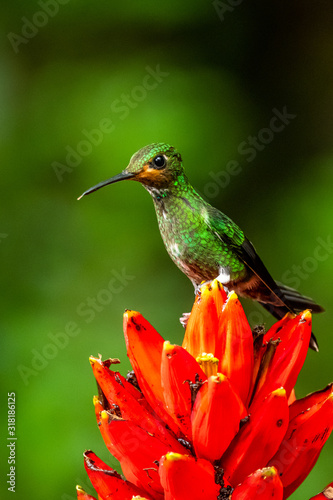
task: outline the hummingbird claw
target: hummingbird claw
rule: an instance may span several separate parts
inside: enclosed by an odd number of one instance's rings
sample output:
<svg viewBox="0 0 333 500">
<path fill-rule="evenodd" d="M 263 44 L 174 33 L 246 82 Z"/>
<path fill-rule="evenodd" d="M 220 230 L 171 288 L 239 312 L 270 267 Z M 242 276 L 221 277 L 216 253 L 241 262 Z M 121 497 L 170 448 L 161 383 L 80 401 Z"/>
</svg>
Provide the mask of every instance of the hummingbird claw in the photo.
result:
<svg viewBox="0 0 333 500">
<path fill-rule="evenodd" d="M 206 280 L 208 281 L 203 281 L 198 285 L 195 287 L 195 294 L 198 295 L 196 294 L 201 294 L 201 288 L 206 285 L 210 284 L 213 280 Z"/>
</svg>

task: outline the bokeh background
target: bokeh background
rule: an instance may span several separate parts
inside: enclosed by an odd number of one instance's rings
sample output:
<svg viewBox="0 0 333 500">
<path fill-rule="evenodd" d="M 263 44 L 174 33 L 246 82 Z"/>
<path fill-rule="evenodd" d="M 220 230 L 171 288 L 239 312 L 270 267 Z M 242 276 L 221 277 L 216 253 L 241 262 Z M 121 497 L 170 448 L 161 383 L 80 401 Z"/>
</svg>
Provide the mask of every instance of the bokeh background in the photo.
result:
<svg viewBox="0 0 333 500">
<path fill-rule="evenodd" d="M 92 400 L 96 387 L 88 360 L 90 354 L 121 358 L 124 375 L 129 368 L 122 333 L 122 314 L 125 308 L 139 310 L 169 341 L 180 342 L 183 332 L 177 318 L 191 307 L 194 297 L 191 283 L 176 269 L 165 251 L 157 227 L 152 203 L 144 189 L 136 183 L 119 183 L 78 202 L 76 198 L 88 187 L 123 170 L 134 152 L 150 142 L 170 142 L 180 149 L 189 178 L 205 198 L 233 218 L 244 229 L 275 278 L 284 279 L 321 303 L 327 312 L 314 318 L 314 330 L 320 342 L 320 354 L 310 352 L 296 387 L 299 397 L 325 386 L 332 378 L 333 271 L 332 224 L 333 160 L 332 139 L 333 56 L 332 1 L 300 2 L 195 2 L 191 0 L 160 2 L 94 2 L 86 0 L 18 1 L 2 3 L 1 21 L 2 35 L 0 71 L 1 185 L 0 243 L 2 294 L 1 334 L 2 436 L 1 444 L 2 498 L 10 498 L 3 477 L 8 472 L 6 441 L 6 392 L 17 392 L 17 498 L 74 500 L 77 482 L 92 492 L 83 468 L 82 451 L 91 448 L 112 466 L 116 465 L 106 449 L 96 426 Z M 293 500 L 309 498 L 332 480 L 333 442 L 329 440 L 317 464 Z M 272 321 L 255 305 L 245 304 L 252 321 Z M 284 114 L 278 132 L 268 128 L 275 113 Z M 106 291 L 111 279 L 117 290 Z"/>
</svg>

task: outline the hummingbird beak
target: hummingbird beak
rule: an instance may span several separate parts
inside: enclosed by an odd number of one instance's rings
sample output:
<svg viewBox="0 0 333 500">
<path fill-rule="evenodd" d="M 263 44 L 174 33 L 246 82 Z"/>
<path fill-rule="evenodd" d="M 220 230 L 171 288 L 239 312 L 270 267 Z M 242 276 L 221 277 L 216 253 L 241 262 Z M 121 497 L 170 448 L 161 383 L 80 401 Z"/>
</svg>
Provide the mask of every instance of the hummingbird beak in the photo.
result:
<svg viewBox="0 0 333 500">
<path fill-rule="evenodd" d="M 98 190 L 103 187 L 109 184 L 110 184 L 135 177 L 135 174 L 130 172 L 123 171 L 115 176 L 107 180 L 103 181 L 87 190 L 79 197 L 78 196 L 77 200 L 80 200 L 82 197 L 91 193 Z"/>
</svg>

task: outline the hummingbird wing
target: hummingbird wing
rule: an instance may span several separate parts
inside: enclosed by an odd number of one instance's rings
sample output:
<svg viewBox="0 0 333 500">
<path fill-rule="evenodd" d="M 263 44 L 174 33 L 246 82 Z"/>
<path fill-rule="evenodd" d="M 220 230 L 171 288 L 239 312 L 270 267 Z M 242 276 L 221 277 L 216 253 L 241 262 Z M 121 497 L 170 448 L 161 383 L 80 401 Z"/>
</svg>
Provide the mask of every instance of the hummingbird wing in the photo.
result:
<svg viewBox="0 0 333 500">
<path fill-rule="evenodd" d="M 274 280 L 258 255 L 253 245 L 245 236 L 239 227 L 230 219 L 224 214 L 213 207 L 208 207 L 209 219 L 208 224 L 217 237 L 231 248 L 237 256 L 247 267 L 261 282 L 266 288 L 271 298 L 267 302 L 275 303 L 276 306 L 287 308 L 290 312 L 301 311 L 308 308 L 315 312 L 321 312 L 325 310 L 309 297 L 304 296 L 296 290 Z M 264 306 L 264 301 L 258 299 Z"/>
<path fill-rule="evenodd" d="M 293 312 L 291 307 L 285 302 L 282 290 L 272 277 L 258 255 L 253 245 L 245 236 L 241 229 L 228 217 L 213 207 L 209 206 L 208 212 L 208 224 L 217 237 L 231 248 L 236 255 L 246 266 L 261 282 L 267 290 L 267 298 L 271 295 L 271 302 L 274 302 L 281 307 L 285 306 L 289 311 Z"/>
</svg>

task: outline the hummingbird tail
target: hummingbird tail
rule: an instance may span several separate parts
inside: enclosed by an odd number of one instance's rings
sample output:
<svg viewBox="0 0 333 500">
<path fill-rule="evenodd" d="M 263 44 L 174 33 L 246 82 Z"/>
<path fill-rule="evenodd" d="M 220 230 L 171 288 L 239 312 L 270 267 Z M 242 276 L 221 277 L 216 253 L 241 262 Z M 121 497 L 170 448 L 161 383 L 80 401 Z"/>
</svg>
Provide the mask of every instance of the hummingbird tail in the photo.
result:
<svg viewBox="0 0 333 500">
<path fill-rule="evenodd" d="M 291 309 L 296 312 L 300 312 L 306 309 L 310 309 L 314 313 L 319 313 L 324 311 L 324 308 L 318 304 L 311 298 L 303 295 L 296 290 L 283 284 L 279 282 L 276 282 L 279 287 L 279 295 L 285 304 Z"/>
</svg>

